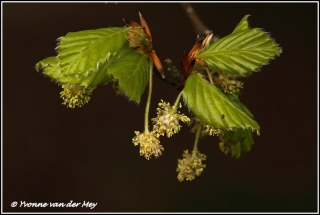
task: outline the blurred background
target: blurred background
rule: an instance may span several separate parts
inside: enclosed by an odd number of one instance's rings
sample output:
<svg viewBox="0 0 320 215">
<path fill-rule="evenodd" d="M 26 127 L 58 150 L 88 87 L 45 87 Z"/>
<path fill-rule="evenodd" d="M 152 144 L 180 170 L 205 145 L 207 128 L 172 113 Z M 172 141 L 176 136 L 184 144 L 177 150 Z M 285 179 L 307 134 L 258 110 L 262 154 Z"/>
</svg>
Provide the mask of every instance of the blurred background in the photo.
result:
<svg viewBox="0 0 320 215">
<path fill-rule="evenodd" d="M 139 155 L 139 148 L 133 145 L 134 131 L 143 131 L 146 92 L 139 105 L 129 102 L 127 98 L 115 95 L 111 84 L 99 87 L 94 91 L 90 102 L 81 108 L 71 109 L 65 107 L 59 97 L 60 87 L 34 70 L 35 64 L 44 58 L 55 55 L 56 39 L 70 32 L 108 27 L 124 27 L 123 18 L 139 22 L 138 12 L 142 13 L 148 23 L 152 33 L 154 46 L 160 59 L 171 58 L 176 67 L 180 68 L 179 62 L 184 51 L 190 51 L 195 41 L 196 35 L 187 15 L 179 3 L 71 3 L 3 3 L 3 196 L 3 212 L 10 212 L 196 212 L 317 212 L 317 74 L 317 3 L 210 3 L 192 4 L 202 21 L 217 35 L 223 37 L 231 33 L 244 15 L 251 14 L 249 26 L 262 28 L 270 34 L 283 49 L 283 53 L 260 71 L 243 80 L 245 86 L 240 99 L 251 110 L 261 127 L 261 136 L 254 135 L 255 143 L 249 153 L 244 153 L 238 160 L 225 155 L 218 148 L 219 139 L 215 137 L 206 137 L 199 142 L 199 150 L 207 156 L 206 167 L 203 173 L 192 182 L 178 182 L 176 167 L 184 149 L 193 149 L 194 136 L 185 124 L 179 133 L 171 138 L 160 138 L 165 149 L 164 154 L 158 159 L 147 160 Z M 67 202 L 71 201 L 78 202 L 88 201 L 98 203 L 94 209 L 82 208 L 23 208 L 10 206 L 13 201 L 40 202 Z M 175 89 L 155 77 L 150 116 L 155 117 L 157 104 L 161 99 L 173 103 L 178 93 Z M 187 107 L 181 110 L 188 115 Z"/>
</svg>

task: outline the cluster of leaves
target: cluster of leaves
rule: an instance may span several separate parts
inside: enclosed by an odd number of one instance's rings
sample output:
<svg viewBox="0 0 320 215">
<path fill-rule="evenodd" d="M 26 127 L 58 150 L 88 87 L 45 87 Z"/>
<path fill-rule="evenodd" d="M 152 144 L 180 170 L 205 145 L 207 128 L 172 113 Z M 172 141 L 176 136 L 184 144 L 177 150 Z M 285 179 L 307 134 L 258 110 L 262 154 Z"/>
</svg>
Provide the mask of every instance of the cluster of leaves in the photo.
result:
<svg viewBox="0 0 320 215">
<path fill-rule="evenodd" d="M 106 28 L 94 30 L 88 30 L 77 32 L 73 32 L 69 33 L 65 36 L 58 38 L 59 43 L 56 49 L 59 54 L 55 57 L 49 57 L 37 63 L 36 68 L 37 71 L 43 70 L 43 73 L 64 86 L 85 89 L 91 89 L 103 84 L 106 84 L 113 80 L 117 80 L 120 87 L 129 99 L 139 102 L 148 82 L 148 73 L 149 75 L 148 64 L 150 63 L 149 54 L 152 50 L 152 46 L 141 26 L 135 27 L 110 28 Z M 143 49 L 138 47 L 144 45 Z M 134 37 L 134 41 L 129 40 Z"/>
<path fill-rule="evenodd" d="M 153 155 L 160 156 L 163 149 L 158 138 L 166 132 L 168 137 L 177 132 L 180 128 L 178 121 L 182 119 L 186 122 L 190 119 L 176 111 L 181 94 L 185 103 L 191 111 L 196 123 L 193 130 L 197 130 L 195 145 L 192 155 L 185 152 L 183 160 L 179 160 L 178 164 L 179 180 L 192 180 L 195 175 L 199 175 L 205 166 L 201 163 L 205 158 L 197 149 L 199 134 L 220 136 L 220 149 L 224 152 L 238 158 L 242 152 L 250 151 L 253 141 L 252 133 L 261 131 L 258 123 L 253 119 L 253 115 L 239 100 L 240 91 L 243 87 L 243 82 L 236 80 L 258 70 L 282 51 L 269 35 L 259 28 L 249 28 L 247 14 L 231 34 L 213 43 L 212 34 L 208 34 L 205 38 L 199 39 L 188 54 L 186 53 L 181 62 L 181 72 L 180 74 L 168 59 L 168 70 L 177 81 L 174 85 L 181 92 L 174 106 L 162 102 L 158 111 L 158 117 L 154 119 L 156 131 L 150 134 L 147 127 L 145 133 L 136 132 L 137 136 L 133 141 L 135 145 L 140 145 L 140 153 L 148 159 Z M 69 33 L 65 36 L 59 38 L 58 55 L 44 59 L 36 64 L 36 70 L 42 70 L 45 75 L 62 85 L 64 90 L 61 95 L 68 107 L 82 106 L 89 101 L 89 96 L 94 88 L 112 81 L 116 84 L 117 88 L 131 100 L 138 102 L 146 88 L 152 74 L 152 63 L 156 66 L 158 76 L 164 81 L 164 69 L 153 48 L 151 32 L 145 20 L 140 13 L 141 24 L 125 20 L 128 26 L 120 28 L 107 28 Z"/>
</svg>

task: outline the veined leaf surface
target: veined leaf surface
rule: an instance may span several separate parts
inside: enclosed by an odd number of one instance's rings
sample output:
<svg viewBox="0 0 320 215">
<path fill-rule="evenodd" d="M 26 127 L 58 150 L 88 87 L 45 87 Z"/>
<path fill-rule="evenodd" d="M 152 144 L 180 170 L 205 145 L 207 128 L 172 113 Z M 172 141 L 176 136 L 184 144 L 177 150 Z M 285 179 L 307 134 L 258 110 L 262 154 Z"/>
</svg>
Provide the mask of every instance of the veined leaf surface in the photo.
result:
<svg viewBox="0 0 320 215">
<path fill-rule="evenodd" d="M 105 28 L 101 29 L 93 30 L 88 30 L 76 32 L 71 32 L 64 36 L 59 38 L 60 43 L 57 48 L 59 53 L 58 57 L 60 61 L 61 73 L 66 75 L 77 74 L 83 74 L 98 69 L 98 65 L 106 60 L 107 57 L 111 55 L 120 50 L 126 41 L 126 28 Z"/>
<path fill-rule="evenodd" d="M 44 60 L 38 62 L 35 67 L 36 70 L 39 71 L 42 69 L 43 69 L 43 73 L 48 76 L 56 80 L 59 78 L 60 74 L 59 63 L 59 59 L 55 57 L 50 57 L 43 59 Z"/>
<path fill-rule="evenodd" d="M 118 59 L 131 50 L 128 46 L 126 38 L 126 28 L 103 28 L 105 29 L 92 30 L 88 30 L 77 32 L 72 32 L 63 37 L 59 37 L 60 43 L 57 48 L 59 53 L 57 58 L 47 58 L 37 63 L 36 68 L 38 70 L 43 69 L 45 74 L 63 84 L 74 84 L 86 87 L 96 87 L 97 85 L 107 83 L 112 80 L 112 76 L 108 74 L 106 69 L 117 59 Z"/>
<path fill-rule="evenodd" d="M 119 80 L 119 85 L 124 91 L 129 98 L 135 101 L 139 102 L 148 82 L 149 73 L 148 68 L 148 56 L 146 55 L 135 52 L 130 52 L 125 55 L 117 60 L 115 62 L 108 70 L 108 74 L 112 75 L 114 78 Z"/>
<path fill-rule="evenodd" d="M 239 96 L 231 95 L 227 95 L 227 96 L 237 107 L 243 111 L 249 116 L 253 118 L 254 117 L 253 115 L 247 107 L 242 103 L 240 101 L 238 97 Z"/>
<path fill-rule="evenodd" d="M 248 15 L 247 14 L 242 20 L 238 26 L 235 29 L 233 33 L 211 44 L 196 57 L 203 60 L 213 69 L 223 72 L 235 74 L 244 75 L 255 71 L 265 64 L 277 55 L 281 53 L 281 50 L 269 35 L 262 30 L 257 28 L 249 29 L 247 21 Z"/>
<path fill-rule="evenodd" d="M 239 128 L 254 130 L 258 132 L 260 128 L 258 124 L 247 112 L 242 110 L 239 106 L 239 104 L 236 104 L 231 100 L 216 87 L 210 84 L 199 74 L 192 74 L 187 80 L 185 86 L 183 90 L 183 96 L 185 101 L 187 105 L 196 116 L 205 123 L 209 125 L 213 126 L 217 128 L 224 128 L 232 130 Z"/>
<path fill-rule="evenodd" d="M 248 20 L 247 20 L 250 15 L 247 15 L 243 17 L 243 18 L 234 30 L 233 33 L 237 32 L 238 31 L 249 29 L 249 27 Z"/>
<path fill-rule="evenodd" d="M 224 136 L 224 140 L 225 144 L 231 146 L 231 155 L 234 157 L 239 158 L 242 152 L 249 152 L 251 149 L 251 147 L 254 143 L 252 135 L 252 133 L 250 130 L 246 130 L 241 129 L 234 131 L 230 131 L 223 134 Z"/>
</svg>

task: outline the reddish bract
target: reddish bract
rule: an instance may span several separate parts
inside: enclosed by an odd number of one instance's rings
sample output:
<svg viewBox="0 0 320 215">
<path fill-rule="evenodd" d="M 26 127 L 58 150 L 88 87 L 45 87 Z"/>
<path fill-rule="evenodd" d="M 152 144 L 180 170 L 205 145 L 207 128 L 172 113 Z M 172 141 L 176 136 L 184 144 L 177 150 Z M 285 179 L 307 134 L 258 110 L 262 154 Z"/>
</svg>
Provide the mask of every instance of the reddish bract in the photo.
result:
<svg viewBox="0 0 320 215">
<path fill-rule="evenodd" d="M 185 53 L 181 62 L 181 65 L 183 72 L 185 80 L 192 74 L 195 63 L 196 62 L 202 66 L 207 68 L 207 64 L 201 59 L 197 58 L 197 55 L 205 48 L 209 45 L 212 37 L 212 33 L 211 33 L 206 36 L 206 37 L 199 40 L 193 47 L 188 54 L 186 53 Z"/>
<path fill-rule="evenodd" d="M 160 60 L 156 54 L 155 50 L 153 48 L 152 41 L 152 37 L 151 32 L 147 24 L 147 23 L 140 12 L 139 11 L 140 23 L 142 24 L 139 24 L 135 22 L 123 19 L 127 24 L 128 26 L 133 27 L 138 27 L 142 28 L 147 38 L 150 42 L 151 46 L 151 50 L 146 51 L 150 54 L 154 64 L 161 75 L 163 79 L 164 77 L 165 79 L 164 70 L 164 69 Z"/>
</svg>

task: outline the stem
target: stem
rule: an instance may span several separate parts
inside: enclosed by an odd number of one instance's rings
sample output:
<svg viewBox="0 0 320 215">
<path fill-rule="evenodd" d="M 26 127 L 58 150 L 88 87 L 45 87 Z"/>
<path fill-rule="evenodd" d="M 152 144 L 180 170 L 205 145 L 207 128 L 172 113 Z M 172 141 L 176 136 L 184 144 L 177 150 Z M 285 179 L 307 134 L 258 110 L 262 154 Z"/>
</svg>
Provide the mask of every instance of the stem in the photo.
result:
<svg viewBox="0 0 320 215">
<path fill-rule="evenodd" d="M 182 8 L 183 8 L 189 17 L 195 29 L 197 34 L 204 35 L 206 35 L 210 33 L 211 32 L 207 26 L 205 26 L 193 8 L 190 3 L 181 3 Z"/>
<path fill-rule="evenodd" d="M 153 68 L 153 64 L 151 60 L 149 62 L 149 83 L 148 96 L 146 105 L 145 114 L 145 124 L 144 122 L 145 129 L 145 133 L 148 134 L 149 132 L 149 124 L 148 126 L 149 118 L 149 112 L 151 100 L 152 88 L 152 82 Z"/>
<path fill-rule="evenodd" d="M 211 84 L 213 85 L 213 82 L 210 71 L 209 71 L 207 67 L 206 70 L 208 74 L 209 79 Z"/>
<path fill-rule="evenodd" d="M 182 95 L 182 92 L 184 91 L 181 91 L 178 96 L 174 104 L 173 108 L 177 109 L 175 108 L 177 108 L 179 102 Z"/>
<path fill-rule="evenodd" d="M 202 124 L 201 122 L 197 128 L 195 140 L 194 147 L 192 153 L 192 158 L 194 158 L 196 156 L 198 143 L 200 135 L 202 128 Z"/>
</svg>

